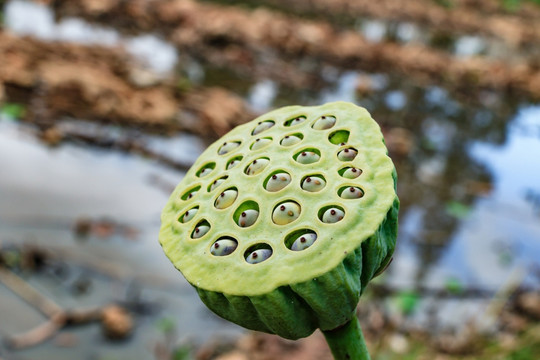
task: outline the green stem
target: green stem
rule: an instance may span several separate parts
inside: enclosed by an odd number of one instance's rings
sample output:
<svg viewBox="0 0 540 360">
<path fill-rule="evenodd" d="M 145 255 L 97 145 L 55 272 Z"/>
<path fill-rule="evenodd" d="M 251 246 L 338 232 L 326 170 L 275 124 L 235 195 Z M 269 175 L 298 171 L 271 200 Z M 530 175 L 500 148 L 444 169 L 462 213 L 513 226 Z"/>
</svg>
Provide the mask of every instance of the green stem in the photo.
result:
<svg viewBox="0 0 540 360">
<path fill-rule="evenodd" d="M 354 316 L 349 322 L 342 326 L 333 330 L 327 331 L 322 331 L 335 359 L 336 360 L 370 360 L 370 356 L 359 324 L 358 317 Z"/>
</svg>

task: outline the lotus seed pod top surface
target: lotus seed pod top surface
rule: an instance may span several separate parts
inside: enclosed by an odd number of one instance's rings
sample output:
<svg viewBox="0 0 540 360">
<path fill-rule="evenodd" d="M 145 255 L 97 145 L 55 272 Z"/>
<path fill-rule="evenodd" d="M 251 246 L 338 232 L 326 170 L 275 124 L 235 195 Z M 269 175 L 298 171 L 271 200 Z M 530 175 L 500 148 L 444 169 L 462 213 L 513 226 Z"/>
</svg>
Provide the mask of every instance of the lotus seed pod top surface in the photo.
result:
<svg viewBox="0 0 540 360">
<path fill-rule="evenodd" d="M 349 103 L 336 102 L 314 107 L 291 106 L 272 111 L 234 129 L 209 147 L 199 158 L 173 192 L 163 211 L 160 241 L 165 253 L 191 284 L 201 289 L 233 295 L 255 296 L 265 294 L 281 286 L 304 282 L 322 275 L 334 268 L 378 230 L 397 197 L 395 191 L 395 168 L 387 153 L 380 128 L 365 109 Z M 313 233 L 317 238 L 310 246 L 300 251 L 292 250 L 285 239 L 300 232 Z M 290 221 L 273 221 L 273 212 L 283 203 L 297 203 L 300 212 Z M 237 240 L 237 249 L 225 256 L 216 256 L 211 251 L 213 244 L 223 238 Z M 269 177 L 280 172 L 290 174 L 291 183 L 277 191 L 268 191 L 265 187 Z M 255 222 L 246 227 L 239 227 L 237 214 L 253 208 L 253 204 L 257 204 L 259 212 Z M 301 183 L 309 176 L 322 176 L 327 185 L 318 192 L 305 191 Z M 236 190 L 236 198 L 225 208 L 215 204 L 220 195 L 229 190 Z M 315 152 L 321 156 L 316 162 L 304 164 L 294 160 L 301 152 Z M 329 223 L 323 221 L 324 212 L 333 208 L 341 209 L 345 215 L 340 219 Z M 258 159 L 265 159 L 266 166 L 256 175 L 247 174 L 246 169 Z M 302 139 L 291 146 L 283 146 L 280 142 L 287 134 L 302 134 Z M 253 252 L 268 248 L 264 261 L 253 263 L 246 260 Z M 342 188 L 360 189 L 361 197 L 342 198 Z M 335 118 L 330 128 L 313 126 L 323 116 Z M 200 223 L 209 225 L 209 231 L 199 237 L 190 236 Z M 355 157 L 342 160 L 337 155 L 345 149 L 354 149 L 357 153 Z M 361 175 L 354 178 L 343 176 L 345 168 L 361 169 Z M 183 223 L 181 216 L 194 207 L 198 209 L 192 220 Z M 256 138 L 270 139 L 267 145 L 259 149 L 252 146 Z M 347 142 L 336 144 L 330 140 L 338 130 Z M 241 165 L 227 169 L 228 161 L 241 155 Z M 213 171 L 201 178 L 201 169 L 206 169 L 211 162 Z M 216 187 L 209 186 L 217 179 L 225 179 Z M 260 122 L 275 123 L 270 127 L 260 127 Z M 296 118 L 306 118 L 301 123 Z"/>
</svg>

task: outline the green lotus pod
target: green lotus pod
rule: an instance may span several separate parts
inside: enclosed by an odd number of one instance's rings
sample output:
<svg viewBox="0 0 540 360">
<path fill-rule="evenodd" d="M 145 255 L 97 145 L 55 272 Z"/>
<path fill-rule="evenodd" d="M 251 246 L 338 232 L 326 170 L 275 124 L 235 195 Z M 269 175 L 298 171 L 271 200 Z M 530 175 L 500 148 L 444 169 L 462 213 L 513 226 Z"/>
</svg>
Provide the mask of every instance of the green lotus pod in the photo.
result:
<svg viewBox="0 0 540 360">
<path fill-rule="evenodd" d="M 303 181 L 301 187 L 304 190 L 311 192 L 317 192 L 323 189 L 326 185 L 325 179 L 320 176 L 307 176 Z"/>
<path fill-rule="evenodd" d="M 365 359 L 369 357 L 354 313 L 361 294 L 371 279 L 389 263 L 395 246 L 399 201 L 396 194 L 396 171 L 387 152 L 380 129 L 366 110 L 349 103 L 338 102 L 312 107 L 291 106 L 275 110 L 232 130 L 203 153 L 173 192 L 163 211 L 160 242 L 167 256 L 195 288 L 203 302 L 215 313 L 246 328 L 276 334 L 289 339 L 296 339 L 310 335 L 317 328 L 321 329 L 337 359 Z M 287 173 L 292 181 L 278 192 L 265 189 L 272 175 Z M 221 193 L 200 190 L 212 189 L 211 182 L 218 178 L 223 180 L 219 186 L 225 189 L 222 193 L 233 190 L 225 206 L 216 207 Z M 225 238 L 238 244 L 225 256 L 215 256 L 211 247 Z M 305 179 L 318 176 L 327 184 L 316 192 L 305 190 Z M 242 212 L 248 214 L 248 209 L 257 211 L 256 219 L 250 226 L 242 227 L 239 223 Z M 262 150 L 253 149 L 259 130 L 270 140 Z M 303 152 L 310 152 L 318 156 L 316 161 L 305 164 L 297 160 Z M 198 172 L 210 163 L 214 163 L 213 177 L 198 177 Z M 362 191 L 362 196 L 345 199 L 342 195 L 351 187 Z M 331 128 L 315 125 L 323 116 L 336 119 Z M 180 221 L 182 214 L 198 207 L 192 222 Z M 292 128 L 299 140 L 283 147 L 284 136 L 292 137 Z M 238 157 L 239 164 L 231 169 L 227 165 L 233 157 Z M 261 131 L 261 123 L 270 120 L 275 123 Z M 197 229 L 206 231 L 204 235 L 194 236 Z M 363 176 L 353 176 L 353 168 L 361 172 Z"/>
<path fill-rule="evenodd" d="M 291 181 L 291 177 L 289 174 L 282 172 L 274 174 L 268 179 L 268 180 L 264 188 L 268 191 L 275 192 L 280 190 L 287 186 Z"/>
<path fill-rule="evenodd" d="M 291 146 L 296 144 L 302 141 L 302 140 L 303 139 L 296 135 L 287 135 L 281 140 L 280 144 L 283 146 Z"/>
</svg>

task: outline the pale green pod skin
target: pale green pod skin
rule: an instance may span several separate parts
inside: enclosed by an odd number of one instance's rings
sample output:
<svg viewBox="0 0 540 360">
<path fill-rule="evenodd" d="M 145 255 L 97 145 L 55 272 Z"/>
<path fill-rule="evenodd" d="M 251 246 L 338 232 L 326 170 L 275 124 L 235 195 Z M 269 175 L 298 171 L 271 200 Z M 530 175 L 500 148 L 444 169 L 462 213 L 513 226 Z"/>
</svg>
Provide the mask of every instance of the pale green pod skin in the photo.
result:
<svg viewBox="0 0 540 360">
<path fill-rule="evenodd" d="M 395 191 L 397 178 L 394 166 L 388 156 L 380 128 L 366 110 L 350 103 L 336 102 L 314 107 L 293 106 L 277 109 L 234 129 L 207 149 L 188 172 L 172 194 L 162 213 L 162 225 L 159 238 L 165 253 L 197 291 L 202 301 L 216 314 L 246 328 L 276 334 L 290 340 L 308 336 L 316 329 L 330 331 L 347 324 L 352 319 L 361 294 L 374 275 L 389 263 L 395 246 L 399 201 Z M 228 175 L 227 183 L 239 191 L 235 203 L 256 202 L 259 210 L 258 220 L 251 226 L 241 229 L 232 214 L 239 208 L 215 209 L 216 194 L 203 191 L 188 200 L 183 198 L 188 190 L 198 186 L 206 190 L 212 179 L 196 177 L 196 171 L 209 162 L 215 162 L 214 174 Z M 280 140 L 293 129 L 303 136 L 302 142 L 304 149 L 316 149 L 321 155 L 317 163 L 299 164 L 293 157 L 303 149 L 293 145 L 286 147 L 274 141 L 258 153 L 269 159 L 257 158 L 250 147 L 256 137 L 251 134 L 257 123 L 270 119 L 276 124 L 263 132 L 265 136 Z M 311 126 L 323 115 L 336 117 L 335 127 L 349 132 L 347 145 L 359 151 L 351 160 L 337 160 L 336 145 L 329 141 L 329 131 L 316 130 Z M 178 221 L 178 215 L 196 206 L 200 207 L 196 216 L 207 221 L 212 229 L 200 239 L 192 239 L 193 225 Z M 318 236 L 311 246 L 301 251 L 292 251 L 284 242 L 289 234 L 308 228 Z M 283 225 L 273 222 L 273 209 L 285 202 L 295 202 L 302 209 L 296 220 Z M 277 169 L 291 175 L 291 183 L 278 192 L 264 191 L 263 182 Z M 213 256 L 209 249 L 223 235 L 238 241 L 237 248 L 228 256 Z M 272 248 L 272 255 L 261 263 L 249 264 L 245 257 L 248 249 L 259 244 Z M 326 186 L 318 192 L 312 193 L 301 188 L 302 179 L 315 173 L 325 174 Z M 344 210 L 345 216 L 338 222 L 325 223 L 319 216 L 320 212 L 338 206 Z M 357 199 L 343 199 L 338 194 L 338 189 L 355 185 L 364 190 L 364 196 Z M 345 165 L 363 170 L 362 176 L 350 179 L 338 173 Z M 220 155 L 222 144 L 236 141 L 241 143 L 226 156 Z M 241 164 L 231 169 L 225 168 L 232 155 L 244 155 Z M 267 163 L 255 172 L 251 163 L 256 158 Z M 298 116 L 300 121 L 287 123 Z"/>
<path fill-rule="evenodd" d="M 222 178 L 218 178 L 220 179 L 217 179 L 212 183 L 210 187 L 210 191 L 212 191 L 214 190 L 222 184 L 227 179 Z"/>
<path fill-rule="evenodd" d="M 354 179 L 361 175 L 361 170 L 354 168 L 347 168 L 343 173 L 342 177 L 349 179 Z"/>
<path fill-rule="evenodd" d="M 272 250 L 268 249 L 258 249 L 249 254 L 245 261 L 249 263 L 250 264 L 257 264 L 262 262 L 268 259 L 272 254 Z"/>
<path fill-rule="evenodd" d="M 234 150 L 241 145 L 237 142 L 224 142 L 218 151 L 219 156 L 220 155 L 224 155 Z"/>
<path fill-rule="evenodd" d="M 223 239 L 216 241 L 212 246 L 210 250 L 211 254 L 215 256 L 225 256 L 229 255 L 234 252 L 238 245 L 234 240 L 226 239 Z"/>
<path fill-rule="evenodd" d="M 310 164 L 319 161 L 320 157 L 319 155 L 313 152 L 309 151 L 306 151 L 299 154 L 296 159 L 299 163 L 304 164 Z"/>
<path fill-rule="evenodd" d="M 341 192 L 340 197 L 344 199 L 357 199 L 362 197 L 363 195 L 363 191 L 360 189 L 356 187 L 350 187 L 345 189 Z"/>
<path fill-rule="evenodd" d="M 274 122 L 270 121 L 263 121 L 265 122 L 260 122 L 255 128 L 252 133 L 252 135 L 257 135 L 270 128 L 274 126 L 275 125 Z"/>
<path fill-rule="evenodd" d="M 342 161 L 350 161 L 354 160 L 357 155 L 357 151 L 352 149 L 342 149 L 338 154 L 338 159 Z"/>
<path fill-rule="evenodd" d="M 327 210 L 323 213 L 322 220 L 325 223 L 336 223 L 342 220 L 345 215 L 345 214 L 342 210 L 335 208 L 331 208 Z"/>
<path fill-rule="evenodd" d="M 315 241 L 317 239 L 317 235 L 314 233 L 308 233 L 298 236 L 298 237 L 293 243 L 291 246 L 291 250 L 296 251 L 301 251 L 306 249 L 312 245 Z"/>
<path fill-rule="evenodd" d="M 286 202 L 281 204 L 275 208 L 272 214 L 272 221 L 276 224 L 281 225 L 285 225 L 292 222 L 297 219 L 300 215 L 301 209 L 299 205 L 293 202 Z"/>
<path fill-rule="evenodd" d="M 313 129 L 318 130 L 324 130 L 333 127 L 336 121 L 336 118 L 332 116 L 321 116 L 313 125 Z"/>
<path fill-rule="evenodd" d="M 229 189 L 221 193 L 217 198 L 215 202 L 215 207 L 218 209 L 224 209 L 232 205 L 236 199 L 238 195 L 237 191 L 233 189 Z"/>
<path fill-rule="evenodd" d="M 189 222 L 190 220 L 194 218 L 198 211 L 198 208 L 193 208 L 185 212 L 182 218 L 182 222 L 185 223 Z"/>
<path fill-rule="evenodd" d="M 269 145 L 272 141 L 271 139 L 265 138 L 259 138 L 261 139 L 256 139 L 254 143 L 252 144 L 251 149 L 253 151 L 255 151 L 263 148 Z"/>
<path fill-rule="evenodd" d="M 247 176 L 248 175 L 256 175 L 263 171 L 265 167 L 269 164 L 269 160 L 267 159 L 261 158 L 263 159 L 258 159 L 253 161 L 249 166 L 246 171 Z"/>
<path fill-rule="evenodd" d="M 248 227 L 254 224 L 257 219 L 258 219 L 259 213 L 257 210 L 249 209 L 242 212 L 238 220 L 238 225 L 241 227 Z"/>
<path fill-rule="evenodd" d="M 192 238 L 195 239 L 197 239 L 203 237 L 210 229 L 210 227 L 206 225 L 202 225 L 195 228 L 192 234 Z"/>
<path fill-rule="evenodd" d="M 311 176 L 303 180 L 301 187 L 304 190 L 311 192 L 317 192 L 323 189 L 326 185 L 326 184 L 325 180 L 320 177 L 315 176 Z"/>
<path fill-rule="evenodd" d="M 293 135 L 288 135 L 281 140 L 280 144 L 283 146 L 291 146 L 296 144 L 302 141 L 302 139 L 297 136 Z"/>
<path fill-rule="evenodd" d="M 280 190 L 286 187 L 291 181 L 291 177 L 289 174 L 285 173 L 277 173 L 272 176 L 268 181 L 265 187 L 266 190 L 271 192 L 275 192 Z"/>
</svg>

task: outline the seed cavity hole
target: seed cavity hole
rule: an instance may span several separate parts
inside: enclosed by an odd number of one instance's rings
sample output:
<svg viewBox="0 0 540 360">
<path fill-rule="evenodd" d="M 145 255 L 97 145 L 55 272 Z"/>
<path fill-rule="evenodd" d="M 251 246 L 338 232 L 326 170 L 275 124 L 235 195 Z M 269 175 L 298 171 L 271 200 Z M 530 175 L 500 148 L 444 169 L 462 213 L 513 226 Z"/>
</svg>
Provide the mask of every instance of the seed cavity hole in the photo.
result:
<svg viewBox="0 0 540 360">
<path fill-rule="evenodd" d="M 185 192 L 181 197 L 182 200 L 188 200 L 193 198 L 197 193 L 200 189 L 201 187 L 200 185 L 192 188 Z"/>
<path fill-rule="evenodd" d="M 210 192 L 214 190 L 220 186 L 221 184 L 225 182 L 225 181 L 228 177 L 228 175 L 226 175 L 216 179 L 208 186 L 207 191 Z"/>
<path fill-rule="evenodd" d="M 196 239 L 200 238 L 207 234 L 210 230 L 211 227 L 207 220 L 202 220 L 197 223 L 191 234 L 191 238 Z"/>
<path fill-rule="evenodd" d="M 314 163 L 320 160 L 321 155 L 319 150 L 314 148 L 308 148 L 296 153 L 293 157 L 293 159 L 299 163 L 304 164 L 309 164 Z"/>
<path fill-rule="evenodd" d="M 340 221 L 344 218 L 345 214 L 345 212 L 343 208 L 339 206 L 335 205 L 330 205 L 332 206 L 327 206 L 320 209 L 318 213 L 318 216 L 320 220 L 324 223 L 336 223 Z"/>
<path fill-rule="evenodd" d="M 289 127 L 298 125 L 302 123 L 306 120 L 306 116 L 302 115 L 295 117 L 288 120 L 284 123 L 284 126 Z"/>
<path fill-rule="evenodd" d="M 346 144 L 349 138 L 350 134 L 351 133 L 347 130 L 338 130 L 336 131 L 331 133 L 328 138 L 331 143 L 337 145 L 339 145 Z"/>
<path fill-rule="evenodd" d="M 238 242 L 234 238 L 225 236 L 220 238 L 211 245 L 210 249 L 210 253 L 215 256 L 225 256 L 229 255 L 235 251 L 238 246 Z"/>
<path fill-rule="evenodd" d="M 257 135 L 263 132 L 264 131 L 269 129 L 275 125 L 275 122 L 272 120 L 267 120 L 265 121 L 259 122 L 255 128 L 253 130 L 251 134 L 253 135 Z"/>
<path fill-rule="evenodd" d="M 301 133 L 293 133 L 295 134 L 287 135 L 281 139 L 280 144 L 281 145 L 286 147 L 295 145 L 296 144 L 302 141 L 304 137 Z"/>
<path fill-rule="evenodd" d="M 211 173 L 215 168 L 216 164 L 215 162 L 211 162 L 213 163 L 204 164 L 206 165 L 202 166 L 196 174 L 197 177 L 204 177 Z"/>
<path fill-rule="evenodd" d="M 301 208 L 299 204 L 293 201 L 284 201 L 276 206 L 273 211 L 272 216 L 272 220 L 275 224 L 280 225 L 285 225 L 291 223 L 299 217 L 301 212 Z"/>
<path fill-rule="evenodd" d="M 338 171 L 339 175 L 345 178 L 350 179 L 354 179 L 361 175 L 362 174 L 362 170 L 354 167 L 345 167 L 339 170 Z"/>
<path fill-rule="evenodd" d="M 265 167 L 269 164 L 270 161 L 269 158 L 259 158 L 255 160 L 254 160 L 245 168 L 244 173 L 248 175 L 256 175 L 263 171 Z"/>
<path fill-rule="evenodd" d="M 224 142 L 220 147 L 218 151 L 218 155 L 224 155 L 231 152 L 232 151 L 239 147 L 241 143 L 240 141 L 232 141 L 230 142 Z"/>
<path fill-rule="evenodd" d="M 291 233 L 285 237 L 285 243 L 286 247 L 293 251 L 301 251 L 306 249 L 313 245 L 313 244 L 317 239 L 317 234 L 313 230 L 305 229 L 301 229 Z"/>
<path fill-rule="evenodd" d="M 226 169 L 228 170 L 233 168 L 238 165 L 243 158 L 243 156 L 237 156 L 235 157 L 234 157 L 227 162 Z"/>
<path fill-rule="evenodd" d="M 182 213 L 178 220 L 182 223 L 186 223 L 193 219 L 197 213 L 200 207 L 196 206 Z"/>
<path fill-rule="evenodd" d="M 254 201 L 246 201 L 239 206 L 235 211 L 233 215 L 233 219 L 236 224 L 241 227 L 248 227 L 253 225 L 257 220 L 259 216 L 259 205 Z"/>
<path fill-rule="evenodd" d="M 359 152 L 355 149 L 351 147 L 347 148 L 346 148 L 339 151 L 337 156 L 339 160 L 344 161 L 350 161 L 354 160 L 358 153 Z"/>
<path fill-rule="evenodd" d="M 279 191 L 287 186 L 291 182 L 291 178 L 290 174 L 282 170 L 275 171 L 266 178 L 263 184 L 263 186 L 267 191 L 271 192 L 275 192 Z"/>
<path fill-rule="evenodd" d="M 250 149 L 250 150 L 255 151 L 263 148 L 267 146 L 272 142 L 272 138 L 270 137 L 266 137 L 264 138 L 258 138 L 251 144 Z"/>
<path fill-rule="evenodd" d="M 320 117 L 313 123 L 312 128 L 316 130 L 325 130 L 330 128 L 334 126 L 336 122 L 336 120 L 335 116 L 331 115 L 324 115 Z"/>
<path fill-rule="evenodd" d="M 323 189 L 326 185 L 326 181 L 323 175 L 319 174 L 315 174 L 313 175 L 309 175 L 302 179 L 301 184 L 301 188 L 306 191 L 313 192 L 317 192 Z"/>
<path fill-rule="evenodd" d="M 356 199 L 360 198 L 364 196 L 364 192 L 361 188 L 353 186 L 344 186 L 346 187 L 342 187 L 338 190 L 338 194 L 341 198 L 346 199 Z"/>
<path fill-rule="evenodd" d="M 238 190 L 235 188 L 229 188 L 218 195 L 214 203 L 215 207 L 218 209 L 223 209 L 227 208 L 233 204 L 236 199 L 238 195 Z"/>
<path fill-rule="evenodd" d="M 263 243 L 259 243 L 252 246 L 248 248 L 244 254 L 244 257 L 247 263 L 252 264 L 257 264 L 263 262 L 271 257 L 273 252 L 271 247 L 267 244 Z"/>
</svg>

